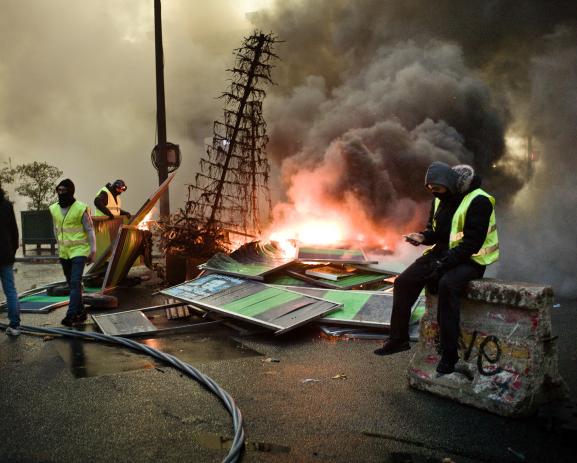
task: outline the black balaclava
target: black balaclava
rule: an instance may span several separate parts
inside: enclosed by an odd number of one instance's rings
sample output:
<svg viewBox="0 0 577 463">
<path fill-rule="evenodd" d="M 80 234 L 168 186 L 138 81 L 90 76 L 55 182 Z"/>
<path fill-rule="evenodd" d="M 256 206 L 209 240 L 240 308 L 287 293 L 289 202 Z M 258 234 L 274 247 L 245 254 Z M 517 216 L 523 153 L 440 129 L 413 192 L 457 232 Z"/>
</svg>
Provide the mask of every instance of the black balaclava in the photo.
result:
<svg viewBox="0 0 577 463">
<path fill-rule="evenodd" d="M 57 186 L 57 188 L 62 186 L 67 188 L 67 193 L 61 194 L 57 192 L 59 205 L 63 208 L 68 208 L 76 201 L 74 197 L 75 189 L 74 183 L 69 179 L 63 179 Z"/>
<path fill-rule="evenodd" d="M 448 191 L 444 193 L 433 193 L 433 195 L 441 200 L 445 200 L 451 197 L 456 192 L 457 184 L 457 174 L 449 165 L 439 161 L 434 161 L 429 167 L 426 174 L 425 185 L 434 184 L 445 186 Z"/>
</svg>

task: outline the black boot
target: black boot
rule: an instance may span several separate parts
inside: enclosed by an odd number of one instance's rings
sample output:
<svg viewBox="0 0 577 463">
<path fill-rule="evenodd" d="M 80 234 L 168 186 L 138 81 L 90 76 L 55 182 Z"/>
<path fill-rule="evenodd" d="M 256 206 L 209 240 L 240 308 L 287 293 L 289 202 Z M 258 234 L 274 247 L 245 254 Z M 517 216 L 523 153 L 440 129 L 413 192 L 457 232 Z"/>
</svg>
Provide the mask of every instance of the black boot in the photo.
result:
<svg viewBox="0 0 577 463">
<path fill-rule="evenodd" d="M 67 316 L 61 321 L 61 323 L 62 325 L 70 327 L 74 326 L 74 322 L 73 317 Z"/>
<path fill-rule="evenodd" d="M 443 350 L 442 354 L 441 359 L 436 368 L 437 373 L 441 374 L 441 375 L 454 373 L 455 369 L 455 366 L 459 359 L 457 349 L 453 350 Z"/>
<path fill-rule="evenodd" d="M 87 313 L 84 309 L 74 315 L 72 319 L 73 325 L 76 326 L 80 326 L 84 324 L 86 322 L 87 318 Z"/>
<path fill-rule="evenodd" d="M 383 356 L 385 355 L 389 355 L 404 351 L 411 349 L 410 348 L 409 342 L 406 340 L 388 339 L 383 345 L 382 347 L 375 350 L 374 354 Z"/>
</svg>

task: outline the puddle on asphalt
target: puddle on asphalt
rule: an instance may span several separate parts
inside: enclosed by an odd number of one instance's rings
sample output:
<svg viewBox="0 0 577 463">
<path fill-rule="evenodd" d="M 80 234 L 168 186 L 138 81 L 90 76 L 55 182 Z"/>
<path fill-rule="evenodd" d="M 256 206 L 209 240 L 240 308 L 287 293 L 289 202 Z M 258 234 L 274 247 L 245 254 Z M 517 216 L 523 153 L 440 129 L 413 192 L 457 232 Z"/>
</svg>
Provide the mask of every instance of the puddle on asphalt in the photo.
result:
<svg viewBox="0 0 577 463">
<path fill-rule="evenodd" d="M 201 432 L 203 433 L 195 434 L 193 437 L 202 447 L 213 450 L 229 450 L 233 439 L 213 433 Z M 276 454 L 290 453 L 290 447 L 275 444 L 260 442 L 246 440 L 245 443 L 245 448 L 247 452 L 260 452 Z"/>
<path fill-rule="evenodd" d="M 236 333 L 228 329 L 218 328 L 210 330 L 210 334 L 192 333 L 145 339 L 138 341 L 149 346 L 175 356 L 182 360 L 191 364 L 213 361 L 235 359 L 239 358 L 261 356 L 259 352 L 249 348 L 230 338 L 230 336 Z"/>
<path fill-rule="evenodd" d="M 55 338 L 50 342 L 76 378 L 82 378 L 100 376 L 142 369 L 162 368 L 166 365 L 152 358 L 123 347 L 117 347 L 91 341 L 84 341 L 79 339 Z M 231 334 L 229 330 L 218 329 L 210 331 L 210 336 L 197 333 L 170 335 L 162 337 L 135 340 L 166 353 L 173 355 L 193 366 L 197 363 L 260 356 L 261 354 L 240 344 L 230 338 Z"/>
<path fill-rule="evenodd" d="M 90 341 L 85 341 L 73 338 L 71 339 L 55 339 L 49 342 L 53 346 L 69 368 L 75 378 L 82 378 L 99 376 L 141 369 L 150 369 L 156 367 L 157 363 L 150 357 L 139 355 L 125 348 L 111 346 Z"/>
</svg>

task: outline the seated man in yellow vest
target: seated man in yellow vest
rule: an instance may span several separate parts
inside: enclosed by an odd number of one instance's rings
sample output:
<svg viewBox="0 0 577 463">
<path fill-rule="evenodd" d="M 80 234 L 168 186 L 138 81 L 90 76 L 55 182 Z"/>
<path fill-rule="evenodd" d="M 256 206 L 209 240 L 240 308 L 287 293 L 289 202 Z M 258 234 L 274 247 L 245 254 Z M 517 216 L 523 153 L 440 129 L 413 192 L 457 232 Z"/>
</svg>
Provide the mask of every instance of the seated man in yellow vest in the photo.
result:
<svg viewBox="0 0 577 463">
<path fill-rule="evenodd" d="M 119 179 L 112 183 L 108 183 L 105 187 L 101 188 L 94 200 L 94 204 L 96 207 L 95 216 L 107 216 L 110 218 L 121 216 L 126 216 L 130 219 L 130 213 L 121 209 L 121 202 L 120 195 L 128 188 L 123 180 Z"/>
<path fill-rule="evenodd" d="M 460 297 L 470 280 L 481 278 L 484 274 L 486 266 L 498 260 L 499 250 L 494 208 L 495 199 L 480 188 L 481 181 L 470 165 L 459 165 L 452 168 L 447 164 L 436 161 L 431 164 L 426 173 L 425 184 L 434 197 L 426 229 L 419 233 L 411 233 L 404 238 L 413 245 L 434 245 L 397 277 L 394 284 L 394 294 L 390 336 L 383 346 L 374 352 L 378 355 L 388 355 L 410 349 L 408 330 L 411 309 L 425 286 L 433 292 L 438 291 L 438 320 L 440 332 L 440 347 L 442 354 L 436 371 L 441 374 L 452 373 L 458 360 L 458 340 L 460 329 Z"/>
<path fill-rule="evenodd" d="M 65 317 L 61 323 L 66 326 L 75 326 L 83 324 L 87 317 L 82 298 L 82 276 L 85 265 L 93 260 L 96 250 L 96 242 L 91 218 L 87 205 L 74 199 L 75 187 L 71 180 L 65 179 L 59 183 L 56 189 L 58 196 L 58 202 L 49 207 L 54 223 L 55 235 L 58 241 L 59 253 L 59 259 L 68 284 L 70 289 L 70 297 L 69 306 Z"/>
</svg>

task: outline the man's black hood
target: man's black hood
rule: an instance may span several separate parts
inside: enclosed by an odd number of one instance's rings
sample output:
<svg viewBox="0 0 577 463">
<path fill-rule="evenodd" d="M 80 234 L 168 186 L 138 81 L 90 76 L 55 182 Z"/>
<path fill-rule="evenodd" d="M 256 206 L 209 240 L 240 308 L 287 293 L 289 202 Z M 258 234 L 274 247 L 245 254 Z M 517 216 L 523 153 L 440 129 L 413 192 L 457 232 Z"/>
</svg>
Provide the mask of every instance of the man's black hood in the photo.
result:
<svg viewBox="0 0 577 463">
<path fill-rule="evenodd" d="M 447 188 L 451 195 L 457 192 L 457 174 L 448 164 L 438 161 L 433 161 L 427 170 L 425 180 L 425 185 L 434 184 L 443 186 Z"/>
</svg>

